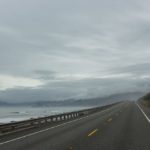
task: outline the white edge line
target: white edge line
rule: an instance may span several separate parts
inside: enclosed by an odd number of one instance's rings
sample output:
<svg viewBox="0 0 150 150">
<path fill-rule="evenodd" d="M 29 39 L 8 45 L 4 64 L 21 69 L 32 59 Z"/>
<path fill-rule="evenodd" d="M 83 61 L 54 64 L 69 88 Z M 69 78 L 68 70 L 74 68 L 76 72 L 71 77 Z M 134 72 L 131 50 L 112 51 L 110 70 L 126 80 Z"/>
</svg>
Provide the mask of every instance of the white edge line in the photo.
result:
<svg viewBox="0 0 150 150">
<path fill-rule="evenodd" d="M 0 143 L 0 146 L 8 143 L 13 142 L 18 140 L 23 139 L 27 137 L 29 137 L 37 134 L 40 133 L 53 129 L 64 125 L 69 124 L 73 122 L 81 120 L 87 118 L 96 114 L 104 112 L 110 109 L 109 107 L 108 109 L 98 112 L 94 114 L 89 115 L 81 118 L 66 122 L 52 127 L 48 128 L 35 132 L 29 134 L 16 138 L 15 138 L 11 140 L 10 140 Z"/>
<path fill-rule="evenodd" d="M 149 124 L 150 122 L 150 120 L 146 114 L 139 105 L 139 104 L 136 103 L 136 104 L 145 117 L 148 122 Z"/>
</svg>

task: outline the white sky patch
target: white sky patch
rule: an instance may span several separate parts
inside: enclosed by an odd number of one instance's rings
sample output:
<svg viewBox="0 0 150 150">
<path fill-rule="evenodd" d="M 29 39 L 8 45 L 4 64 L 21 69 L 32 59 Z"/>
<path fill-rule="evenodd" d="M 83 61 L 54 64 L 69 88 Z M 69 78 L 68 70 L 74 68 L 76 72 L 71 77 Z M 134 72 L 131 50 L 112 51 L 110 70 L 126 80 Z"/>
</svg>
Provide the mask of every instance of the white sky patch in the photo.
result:
<svg viewBox="0 0 150 150">
<path fill-rule="evenodd" d="M 65 79 L 74 80 L 86 79 L 88 78 L 92 78 L 95 76 L 91 74 L 65 74 L 63 75 L 58 75 L 59 80 L 60 79 L 64 79 L 63 80 Z"/>
<path fill-rule="evenodd" d="M 120 79 L 124 79 L 133 77 L 133 74 L 128 73 L 112 74 L 89 74 L 91 73 L 87 74 L 83 73 L 84 74 L 65 74 L 57 75 L 55 79 L 54 81 L 54 79 L 50 79 L 49 81 L 54 82 L 61 81 L 59 82 L 66 81 L 74 81 L 88 79 L 115 79 L 119 78 Z"/>
<path fill-rule="evenodd" d="M 140 78 L 143 79 L 149 79 L 150 77 L 150 75 L 141 75 Z"/>
<path fill-rule="evenodd" d="M 111 74 L 100 76 L 98 77 L 104 79 L 110 78 L 114 79 L 112 78 L 123 78 L 132 77 L 132 74 L 128 73 L 123 73 L 119 74 Z"/>
<path fill-rule="evenodd" d="M 18 77 L 7 75 L 0 75 L 0 90 L 6 90 L 11 88 L 22 87 L 36 88 L 37 87 L 43 85 L 43 84 L 40 80 L 29 78 L 22 77 Z"/>
</svg>

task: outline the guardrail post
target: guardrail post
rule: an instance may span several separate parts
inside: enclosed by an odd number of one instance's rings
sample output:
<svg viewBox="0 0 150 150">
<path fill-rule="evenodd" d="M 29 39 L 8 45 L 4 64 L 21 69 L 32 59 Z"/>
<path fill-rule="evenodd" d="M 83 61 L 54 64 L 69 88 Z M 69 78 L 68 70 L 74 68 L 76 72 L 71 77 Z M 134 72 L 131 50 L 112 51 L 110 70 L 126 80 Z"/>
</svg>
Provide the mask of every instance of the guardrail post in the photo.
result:
<svg viewBox="0 0 150 150">
<path fill-rule="evenodd" d="M 38 121 L 38 126 L 41 126 L 41 120 Z"/>
<path fill-rule="evenodd" d="M 61 117 L 60 115 L 60 120 L 63 121 L 64 120 L 62 115 Z"/>
<path fill-rule="evenodd" d="M 12 130 L 16 129 L 15 128 L 15 126 L 11 126 Z"/>
<path fill-rule="evenodd" d="M 45 124 L 48 123 L 47 118 L 45 118 Z"/>
<path fill-rule="evenodd" d="M 70 115 L 68 115 L 68 119 L 70 119 Z"/>
</svg>

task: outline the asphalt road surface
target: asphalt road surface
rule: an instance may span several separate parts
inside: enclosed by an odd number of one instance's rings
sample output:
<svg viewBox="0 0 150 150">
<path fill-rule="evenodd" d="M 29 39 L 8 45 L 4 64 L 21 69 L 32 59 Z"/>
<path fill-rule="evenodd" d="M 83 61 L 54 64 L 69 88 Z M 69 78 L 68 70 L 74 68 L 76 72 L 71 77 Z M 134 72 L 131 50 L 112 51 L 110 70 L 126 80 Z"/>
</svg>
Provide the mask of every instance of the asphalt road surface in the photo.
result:
<svg viewBox="0 0 150 150">
<path fill-rule="evenodd" d="M 132 102 L 126 102 L 114 106 L 103 111 L 78 119 L 52 127 L 47 128 L 36 131 L 37 132 L 27 133 L 23 136 L 19 135 L 11 136 L 0 140 L 0 150 L 150 150 L 150 123 L 148 120 L 149 116 L 146 115 L 143 109 L 140 109 L 136 103 Z"/>
</svg>

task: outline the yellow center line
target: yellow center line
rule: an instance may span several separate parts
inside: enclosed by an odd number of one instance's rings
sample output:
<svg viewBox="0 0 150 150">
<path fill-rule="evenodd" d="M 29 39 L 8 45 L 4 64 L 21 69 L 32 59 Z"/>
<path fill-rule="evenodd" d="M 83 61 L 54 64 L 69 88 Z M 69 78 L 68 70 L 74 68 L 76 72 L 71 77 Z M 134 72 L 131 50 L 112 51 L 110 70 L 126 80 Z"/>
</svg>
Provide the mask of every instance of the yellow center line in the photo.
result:
<svg viewBox="0 0 150 150">
<path fill-rule="evenodd" d="M 88 137 L 92 136 L 94 134 L 99 130 L 97 129 L 93 130 L 90 134 L 89 132 Z"/>
<path fill-rule="evenodd" d="M 106 121 L 111 122 L 112 120 L 112 118 L 110 118 Z"/>
</svg>

